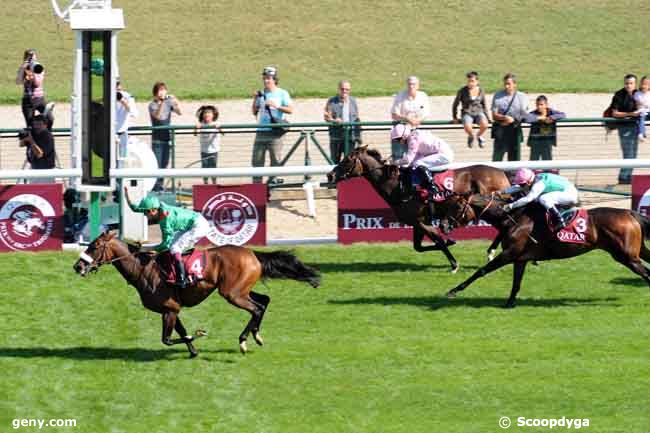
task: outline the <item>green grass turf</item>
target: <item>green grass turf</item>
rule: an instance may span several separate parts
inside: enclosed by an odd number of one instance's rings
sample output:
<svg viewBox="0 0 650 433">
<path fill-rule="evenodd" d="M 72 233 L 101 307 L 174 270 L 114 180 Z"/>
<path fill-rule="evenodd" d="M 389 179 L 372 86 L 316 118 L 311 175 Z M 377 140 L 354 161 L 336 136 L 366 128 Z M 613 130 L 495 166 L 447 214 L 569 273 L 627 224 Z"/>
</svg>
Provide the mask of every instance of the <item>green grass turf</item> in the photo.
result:
<svg viewBox="0 0 650 433">
<path fill-rule="evenodd" d="M 611 91 L 621 88 L 623 75 L 628 72 L 649 73 L 647 59 L 647 23 L 650 18 L 650 5 L 636 1 L 577 0 L 569 3 L 555 0 L 503 2 L 395 1 L 335 1 L 331 0 L 296 2 L 287 0 L 238 2 L 198 0 L 114 0 L 113 5 L 124 9 L 127 27 L 119 36 L 120 73 L 127 88 L 141 100 L 150 99 L 153 82 L 160 80 L 167 81 L 171 92 L 184 99 L 248 97 L 261 86 L 260 75 L 262 67 L 268 64 L 279 65 L 282 85 L 296 96 L 332 96 L 338 79 L 349 78 L 355 95 L 390 95 L 403 88 L 406 75 L 417 74 L 422 78 L 423 89 L 432 94 L 452 94 L 465 82 L 464 73 L 471 69 L 481 72 L 483 86 L 490 91 L 500 87 L 503 74 L 511 70 L 519 75 L 521 89 L 534 93 L 554 91 L 568 92 Z M 73 47 L 73 36 L 68 25 L 59 23 L 51 14 L 48 1 L 28 9 L 23 2 L 4 2 L 2 19 L 3 54 L 0 58 L 0 102 L 18 102 L 22 90 L 14 84 L 15 72 L 27 47 L 38 49 L 47 74 L 46 89 L 53 99 L 68 100 L 71 90 Z"/>
<path fill-rule="evenodd" d="M 216 296 L 180 315 L 189 331 L 203 326 L 211 335 L 196 342 L 201 355 L 190 361 L 183 346 L 165 347 L 160 343 L 161 317 L 142 308 L 134 288 L 128 287 L 112 267 L 82 280 L 71 269 L 76 256 L 70 253 L 4 254 L 0 257 L 0 273 L 3 277 L 3 331 L 0 335 L 0 370 L 3 374 L 0 402 L 0 431 L 9 431 L 13 418 L 77 418 L 77 431 L 90 432 L 348 432 L 498 432 L 497 420 L 502 416 L 590 418 L 590 432 L 646 433 L 650 418 L 647 405 L 650 382 L 650 293 L 646 284 L 603 252 L 529 267 L 516 310 L 501 309 L 509 292 L 511 269 L 500 270 L 469 287 L 457 300 L 447 300 L 443 294 L 473 272 L 484 260 L 485 243 L 467 242 L 454 248 L 463 268 L 452 276 L 442 254 L 415 254 L 408 245 L 298 247 L 298 256 L 323 270 L 323 286 L 317 290 L 295 282 L 276 280 L 256 289 L 273 297 L 262 328 L 266 346 L 259 348 L 250 339 L 248 356 L 239 354 L 236 339 L 249 317 Z M 509 431 L 549 431 L 514 428 Z"/>
</svg>

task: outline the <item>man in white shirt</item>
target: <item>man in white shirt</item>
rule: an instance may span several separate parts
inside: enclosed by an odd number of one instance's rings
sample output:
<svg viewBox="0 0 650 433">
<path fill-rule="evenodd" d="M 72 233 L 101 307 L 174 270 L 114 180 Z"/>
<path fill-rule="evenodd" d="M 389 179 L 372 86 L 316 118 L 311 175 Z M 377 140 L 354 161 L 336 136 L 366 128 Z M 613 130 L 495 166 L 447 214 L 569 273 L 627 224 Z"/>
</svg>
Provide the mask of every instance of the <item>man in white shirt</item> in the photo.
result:
<svg viewBox="0 0 650 433">
<path fill-rule="evenodd" d="M 419 90 L 420 83 L 418 77 L 414 76 L 409 76 L 406 81 L 407 83 L 407 88 L 396 95 L 391 110 L 391 116 L 393 121 L 408 123 L 411 127 L 416 128 L 420 125 L 423 120 L 430 116 L 430 105 L 428 95 L 424 92 Z M 402 155 L 402 150 L 399 142 L 392 141 L 391 146 L 393 159 L 399 159 Z"/>
<path fill-rule="evenodd" d="M 136 104 L 134 98 L 127 92 L 123 88 L 121 83 L 118 79 L 117 84 L 116 108 L 115 113 L 115 133 L 116 133 L 119 145 L 117 164 L 119 168 L 123 167 L 123 160 L 127 155 L 128 131 L 130 118 L 135 118 L 138 114 Z"/>
</svg>

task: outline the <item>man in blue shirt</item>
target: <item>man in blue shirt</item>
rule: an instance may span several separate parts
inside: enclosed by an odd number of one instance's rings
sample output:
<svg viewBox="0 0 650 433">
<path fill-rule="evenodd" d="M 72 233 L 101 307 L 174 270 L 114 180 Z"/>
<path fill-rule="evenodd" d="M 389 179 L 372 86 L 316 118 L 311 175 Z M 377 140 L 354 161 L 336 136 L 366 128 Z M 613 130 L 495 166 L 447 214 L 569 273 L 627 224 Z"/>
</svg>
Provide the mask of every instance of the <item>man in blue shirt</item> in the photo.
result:
<svg viewBox="0 0 650 433">
<path fill-rule="evenodd" d="M 252 104 L 252 114 L 257 117 L 258 124 L 284 123 L 284 115 L 293 113 L 293 109 L 291 97 L 287 91 L 277 86 L 278 82 L 277 68 L 270 66 L 266 66 L 262 73 L 264 89 L 256 92 Z M 272 166 L 280 166 L 281 152 L 283 144 L 282 137 L 284 131 L 280 128 L 266 128 L 262 127 L 257 130 L 253 147 L 252 166 L 257 167 L 264 166 L 266 153 L 268 149 Z M 253 177 L 253 183 L 261 183 L 262 177 Z"/>
</svg>

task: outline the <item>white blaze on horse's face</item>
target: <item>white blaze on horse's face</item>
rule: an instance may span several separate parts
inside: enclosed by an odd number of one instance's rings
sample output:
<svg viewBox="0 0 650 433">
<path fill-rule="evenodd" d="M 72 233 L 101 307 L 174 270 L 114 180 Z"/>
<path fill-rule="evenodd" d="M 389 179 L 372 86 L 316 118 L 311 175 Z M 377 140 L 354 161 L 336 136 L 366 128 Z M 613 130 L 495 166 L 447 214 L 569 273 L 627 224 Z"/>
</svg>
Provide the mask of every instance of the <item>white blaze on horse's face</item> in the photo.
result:
<svg viewBox="0 0 650 433">
<path fill-rule="evenodd" d="M 81 275 L 81 276 L 85 276 L 92 268 L 92 266 L 95 261 L 93 258 L 84 251 L 80 253 L 79 259 L 77 263 L 74 267 L 75 271 Z"/>
</svg>

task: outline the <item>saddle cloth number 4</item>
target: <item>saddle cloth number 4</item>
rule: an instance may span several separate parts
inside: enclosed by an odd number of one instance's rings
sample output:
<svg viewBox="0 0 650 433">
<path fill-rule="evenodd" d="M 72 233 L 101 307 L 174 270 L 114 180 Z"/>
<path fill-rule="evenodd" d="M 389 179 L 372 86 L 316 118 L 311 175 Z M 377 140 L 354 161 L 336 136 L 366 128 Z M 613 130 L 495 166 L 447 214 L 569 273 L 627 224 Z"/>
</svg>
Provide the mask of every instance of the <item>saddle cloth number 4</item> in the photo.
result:
<svg viewBox="0 0 650 433">
<path fill-rule="evenodd" d="M 200 257 L 197 257 L 191 264 L 190 268 L 190 272 L 194 275 L 196 275 L 199 279 L 203 278 L 203 270 L 202 261 Z"/>
</svg>

